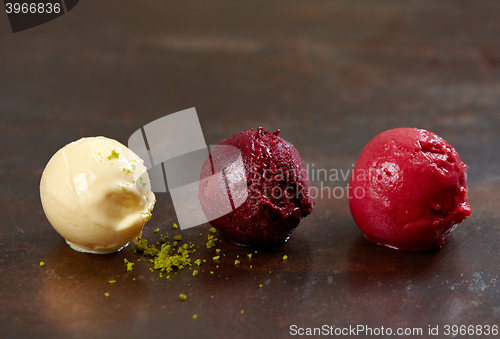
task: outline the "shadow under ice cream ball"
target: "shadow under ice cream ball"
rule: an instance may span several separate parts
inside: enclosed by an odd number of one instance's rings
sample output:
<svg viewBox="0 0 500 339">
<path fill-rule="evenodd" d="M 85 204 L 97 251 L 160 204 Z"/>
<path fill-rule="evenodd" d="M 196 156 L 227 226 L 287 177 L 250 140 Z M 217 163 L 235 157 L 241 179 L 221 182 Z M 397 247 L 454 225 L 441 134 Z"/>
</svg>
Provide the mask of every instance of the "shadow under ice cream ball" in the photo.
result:
<svg viewBox="0 0 500 339">
<path fill-rule="evenodd" d="M 246 200 L 229 213 L 210 221 L 211 225 L 222 232 L 225 236 L 235 244 L 249 246 L 273 246 L 285 243 L 304 217 L 308 215 L 313 211 L 314 201 L 310 194 L 310 183 L 303 160 L 293 145 L 279 137 L 279 130 L 272 133 L 265 131 L 260 126 L 256 133 L 252 129 L 237 134 L 222 141 L 219 146 L 214 149 L 203 165 L 200 176 L 199 197 L 201 205 L 206 215 L 211 215 L 215 204 L 220 200 L 219 191 L 206 184 L 205 179 L 219 172 L 223 172 L 227 188 L 243 184 L 247 195 Z M 243 177 L 238 173 L 232 173 L 241 169 L 237 166 L 231 166 L 235 161 L 235 153 L 226 151 L 228 148 L 221 146 L 233 146 L 240 150 L 246 179 L 243 183 L 233 182 Z M 231 190 L 227 191 L 231 200 Z"/>
<path fill-rule="evenodd" d="M 397 128 L 380 133 L 366 145 L 355 165 L 349 184 L 349 202 L 352 215 L 356 223 L 369 241 L 392 248 L 413 251 L 426 250 L 443 245 L 446 237 L 454 230 L 456 226 L 473 213 L 467 201 L 466 166 L 461 160 L 456 150 L 440 137 L 429 131 L 413 128 Z"/>
</svg>

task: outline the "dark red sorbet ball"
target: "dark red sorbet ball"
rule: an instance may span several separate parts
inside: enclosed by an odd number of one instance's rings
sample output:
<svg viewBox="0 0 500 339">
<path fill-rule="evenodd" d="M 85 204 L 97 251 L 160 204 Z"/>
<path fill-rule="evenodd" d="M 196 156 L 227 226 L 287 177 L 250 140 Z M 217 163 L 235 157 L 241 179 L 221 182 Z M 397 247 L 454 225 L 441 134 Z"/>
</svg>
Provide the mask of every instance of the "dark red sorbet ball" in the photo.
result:
<svg viewBox="0 0 500 339">
<path fill-rule="evenodd" d="M 351 213 L 356 223 L 369 241 L 395 249 L 413 251 L 427 250 L 443 245 L 446 237 L 454 230 L 456 226 L 470 216 L 472 211 L 467 201 L 466 166 L 461 160 L 456 150 L 440 137 L 429 131 L 413 128 L 397 128 L 380 133 L 366 145 L 355 165 L 349 184 L 349 201 Z"/>
<path fill-rule="evenodd" d="M 252 129 L 237 134 L 224 140 L 211 153 L 201 169 L 199 189 L 199 199 L 206 216 L 214 215 L 214 207 L 222 198 L 221 190 L 203 180 L 217 173 L 222 173 L 234 209 L 228 213 L 213 220 L 209 220 L 211 225 L 222 232 L 230 240 L 236 244 L 250 246 L 277 246 L 286 242 L 301 220 L 312 212 L 315 202 L 310 193 L 310 183 L 303 160 L 293 145 L 279 137 L 279 130 L 272 133 L 264 131 L 260 126 L 256 133 Z M 236 155 L 224 146 L 234 146 L 240 151 Z M 241 153 L 242 166 L 236 166 L 236 157 Z M 243 198 L 239 197 L 243 191 Z M 238 204 L 233 203 L 239 200 Z"/>
</svg>

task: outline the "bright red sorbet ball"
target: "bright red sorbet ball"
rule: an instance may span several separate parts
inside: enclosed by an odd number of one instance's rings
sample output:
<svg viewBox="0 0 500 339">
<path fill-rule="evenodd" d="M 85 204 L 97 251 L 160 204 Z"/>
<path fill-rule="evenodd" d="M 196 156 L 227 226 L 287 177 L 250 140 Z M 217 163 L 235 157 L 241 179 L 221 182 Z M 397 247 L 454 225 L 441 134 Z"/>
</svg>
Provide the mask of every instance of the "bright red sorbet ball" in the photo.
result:
<svg viewBox="0 0 500 339">
<path fill-rule="evenodd" d="M 440 137 L 429 131 L 413 128 L 397 128 L 380 133 L 366 145 L 355 165 L 349 185 L 349 202 L 352 215 L 356 223 L 369 241 L 388 247 L 401 250 L 415 251 L 426 250 L 444 245 L 445 237 L 452 232 L 457 225 L 471 215 L 472 211 L 467 201 L 466 166 L 461 160 L 456 150 Z"/>
</svg>

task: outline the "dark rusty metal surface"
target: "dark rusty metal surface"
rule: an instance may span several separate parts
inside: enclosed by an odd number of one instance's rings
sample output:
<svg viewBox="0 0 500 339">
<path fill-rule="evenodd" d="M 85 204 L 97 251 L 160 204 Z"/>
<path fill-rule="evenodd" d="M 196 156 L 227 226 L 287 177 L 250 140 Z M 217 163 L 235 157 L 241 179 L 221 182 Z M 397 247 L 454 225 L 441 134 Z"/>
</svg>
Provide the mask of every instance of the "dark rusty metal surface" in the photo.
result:
<svg viewBox="0 0 500 339">
<path fill-rule="evenodd" d="M 0 33 L 0 334 L 1 338 L 135 337 L 190 338 L 205 337 L 288 338 L 292 324 L 302 327 L 365 325 L 373 327 L 421 327 L 426 335 L 429 326 L 460 325 L 500 325 L 499 239 L 500 167 L 500 3 L 496 1 L 163 1 L 83 1 L 68 14 L 43 26 L 15 34 Z M 415 253 L 391 250 L 366 242 L 350 216 L 347 198 L 318 198 L 315 211 L 303 221 L 288 243 L 275 251 L 257 253 L 250 263 L 245 256 L 250 251 L 222 240 L 218 246 L 226 255 L 216 268 L 211 259 L 213 252 L 204 248 L 208 224 L 182 232 L 183 239 L 200 245 L 199 256 L 208 260 L 201 275 L 194 279 L 189 270 L 172 275 L 170 282 L 150 271 L 148 262 L 129 247 L 113 255 L 90 255 L 73 252 L 52 228 L 41 210 L 38 186 L 42 171 L 49 158 L 62 146 L 81 137 L 103 135 L 126 143 L 131 132 L 163 115 L 196 106 L 209 145 L 248 128 L 282 129 L 281 136 L 295 145 L 311 168 L 349 170 L 365 144 L 379 132 L 394 127 L 419 127 L 434 131 L 454 146 L 468 165 L 469 200 L 474 214 L 459 226 L 442 249 Z M 153 218 L 145 227 L 144 237 L 153 241 L 155 227 L 166 232 L 177 219 L 168 194 L 159 194 Z M 126 273 L 123 258 L 136 261 L 133 272 Z M 346 181 L 341 179 L 323 184 L 345 187 Z M 236 268 L 233 261 L 239 253 L 243 263 Z M 188 294 L 185 303 L 178 300 L 179 292 Z"/>
</svg>

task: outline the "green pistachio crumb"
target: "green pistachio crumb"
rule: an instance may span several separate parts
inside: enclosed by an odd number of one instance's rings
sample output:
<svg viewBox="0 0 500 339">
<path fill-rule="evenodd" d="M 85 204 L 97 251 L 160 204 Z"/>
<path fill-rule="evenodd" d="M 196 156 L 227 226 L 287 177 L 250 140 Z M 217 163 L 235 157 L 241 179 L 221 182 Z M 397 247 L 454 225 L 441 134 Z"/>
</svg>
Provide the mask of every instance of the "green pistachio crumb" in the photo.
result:
<svg viewBox="0 0 500 339">
<path fill-rule="evenodd" d="M 215 241 L 219 240 L 218 239 L 214 237 L 215 236 L 209 234 L 208 237 L 208 242 L 206 244 L 207 248 L 212 248 L 216 246 Z"/>
<path fill-rule="evenodd" d="M 133 270 L 134 263 L 130 262 L 126 259 L 124 259 L 124 263 L 126 264 L 126 270 L 129 272 Z"/>
<path fill-rule="evenodd" d="M 116 280 L 109 280 L 110 285 L 111 284 L 116 283 Z"/>
<path fill-rule="evenodd" d="M 219 260 L 220 258 L 220 256 L 214 256 L 213 259 L 215 261 Z"/>
<path fill-rule="evenodd" d="M 201 266 L 201 264 L 202 264 L 200 259 L 195 260 L 194 262 L 196 265 Z"/>
<path fill-rule="evenodd" d="M 264 286 L 261 284 L 259 284 L 259 288 L 262 288 Z"/>
<path fill-rule="evenodd" d="M 123 190 L 121 191 L 126 191 L 126 187 L 124 186 L 123 185 L 121 189 Z"/>
<path fill-rule="evenodd" d="M 174 223 L 173 224 L 173 229 L 178 229 L 178 225 Z"/>
<path fill-rule="evenodd" d="M 167 243 L 162 245 L 160 250 L 154 259 L 154 269 L 158 269 L 162 271 L 169 272 L 173 271 L 174 268 L 181 269 L 191 266 L 191 260 L 190 255 L 193 251 L 181 246 L 176 252 L 173 246 Z"/>
<path fill-rule="evenodd" d="M 194 270 L 193 273 L 193 277 L 197 277 L 199 274 L 200 273 L 196 270 Z"/>
<path fill-rule="evenodd" d="M 157 228 L 153 231 L 155 234 L 159 233 L 159 228 Z"/>
<path fill-rule="evenodd" d="M 244 312 L 243 308 L 241 311 L 242 315 Z"/>
<path fill-rule="evenodd" d="M 39 265 L 41 266 L 39 267 L 44 267 L 45 265 L 45 264 L 42 260 Z"/>
<path fill-rule="evenodd" d="M 182 292 L 179 296 L 179 300 L 181 301 L 185 301 L 187 298 L 188 297 L 184 294 Z"/>
<path fill-rule="evenodd" d="M 212 227 L 208 230 L 212 233 L 215 234 L 217 230 L 213 227 Z"/>
<path fill-rule="evenodd" d="M 107 157 L 109 161 L 110 160 L 112 159 L 110 158 L 114 158 L 119 159 L 119 153 L 118 153 L 114 150 L 112 150 L 111 153 L 112 154 Z"/>
<path fill-rule="evenodd" d="M 109 297 L 109 293 L 107 292 L 105 292 L 104 295 L 105 297 Z"/>
<path fill-rule="evenodd" d="M 284 254 L 283 259 L 285 262 L 288 258 L 288 256 L 286 255 L 285 256 Z"/>
<path fill-rule="evenodd" d="M 180 235 L 176 235 L 175 237 L 174 235 L 174 240 L 179 241 L 183 240 L 182 239 L 182 236 Z"/>
<path fill-rule="evenodd" d="M 151 210 L 147 210 L 147 211 L 143 213 L 139 213 L 147 219 L 148 222 L 151 219 L 152 215 L 150 211 Z"/>
<path fill-rule="evenodd" d="M 247 254 L 247 256 L 250 260 L 252 258 L 252 254 L 250 253 L 251 254 Z"/>
<path fill-rule="evenodd" d="M 156 249 L 154 245 L 152 245 L 148 247 L 147 240 L 139 238 L 134 244 L 137 251 L 143 252 L 145 255 L 149 255 L 153 257 L 155 257 L 158 253 L 159 252 L 158 249 Z"/>
<path fill-rule="evenodd" d="M 191 317 L 194 319 L 197 319 L 197 314 L 195 314 Z"/>
<path fill-rule="evenodd" d="M 214 274 L 214 272 L 212 271 L 210 271 L 210 274 Z"/>
<path fill-rule="evenodd" d="M 235 260 L 235 265 L 239 265 L 240 263 L 240 261 L 239 260 Z"/>
<path fill-rule="evenodd" d="M 216 249 L 216 253 L 220 253 L 222 251 L 220 249 Z"/>
</svg>

